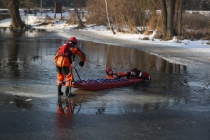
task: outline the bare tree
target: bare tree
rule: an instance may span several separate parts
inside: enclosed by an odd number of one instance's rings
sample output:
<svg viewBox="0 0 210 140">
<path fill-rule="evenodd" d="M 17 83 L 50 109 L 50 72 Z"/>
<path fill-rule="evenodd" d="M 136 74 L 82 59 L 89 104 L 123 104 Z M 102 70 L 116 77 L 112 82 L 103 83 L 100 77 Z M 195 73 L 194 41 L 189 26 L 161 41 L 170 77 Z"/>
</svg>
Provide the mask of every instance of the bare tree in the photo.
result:
<svg viewBox="0 0 210 140">
<path fill-rule="evenodd" d="M 77 16 L 78 22 L 78 26 L 77 27 L 78 29 L 82 29 L 86 27 L 85 26 L 82 21 L 80 17 L 80 14 L 77 8 L 75 8 L 75 12 Z"/>
<path fill-rule="evenodd" d="M 78 24 L 77 28 L 80 29 L 86 28 L 85 27 L 85 26 L 81 19 L 79 10 L 78 9 L 82 10 L 81 9 L 83 5 L 84 1 L 85 0 L 73 0 L 73 4 L 75 8 L 74 9 L 75 12 L 77 16 Z"/>
<path fill-rule="evenodd" d="M 175 0 L 161 0 L 161 10 L 162 18 L 163 34 L 163 39 L 168 40 L 172 39 L 172 38 L 174 35 L 174 14 L 175 4 Z"/>
<path fill-rule="evenodd" d="M 148 2 L 144 0 L 134 0 L 130 1 L 124 0 L 89 0 L 87 3 L 87 9 L 88 13 L 87 22 L 90 23 L 95 23 L 98 25 L 107 25 L 107 22 L 111 30 L 114 26 L 116 27 L 116 31 L 121 32 L 126 32 L 135 33 L 136 31 L 136 26 L 141 26 L 146 25 L 145 22 L 145 11 L 148 7 L 145 5 L 150 2 Z M 141 3 L 138 2 L 142 1 L 141 2 Z"/>
<path fill-rule="evenodd" d="M 178 13 L 177 11 L 178 16 L 177 25 L 177 32 L 178 36 L 182 36 L 182 21 L 183 7 L 183 0 L 177 0 L 178 2 L 177 1 L 178 5 L 177 3 L 178 7 L 177 5 L 178 9 Z"/>
<path fill-rule="evenodd" d="M 107 20 L 106 14 L 103 14 L 105 13 L 103 8 L 102 10 L 102 8 L 103 6 L 101 5 L 105 3 L 100 2 L 102 1 L 96 0 L 89 0 L 87 3 L 87 8 L 86 6 L 88 13 L 88 15 L 86 17 L 87 23 L 92 24 L 101 25 L 105 25 Z"/>
<path fill-rule="evenodd" d="M 111 30 L 113 34 L 116 34 L 114 30 L 112 25 L 111 24 L 109 17 L 108 7 L 107 4 L 107 0 L 105 0 L 106 10 L 108 23 L 109 23 L 110 30 Z"/>
<path fill-rule="evenodd" d="M 110 2 L 109 6 L 111 11 L 110 18 L 111 16 L 113 20 L 117 29 L 117 31 L 124 32 L 136 33 L 137 28 L 135 27 L 139 26 L 143 26 L 145 23 L 145 18 L 146 16 L 145 11 L 148 7 L 147 6 L 147 2 L 149 1 L 139 0 L 134 0 L 130 1 L 124 0 L 115 0 L 111 2 Z"/>
<path fill-rule="evenodd" d="M 175 4 L 175 0 L 168 0 L 166 1 L 167 11 L 167 35 L 166 39 L 172 39 L 172 38 L 174 35 L 174 12 Z"/>
<path fill-rule="evenodd" d="M 19 7 L 20 3 L 19 0 L 1 0 L 8 9 L 11 17 L 11 25 L 9 25 L 13 28 L 18 29 L 23 29 L 21 28 L 25 27 L 25 25 L 21 19 L 19 11 Z"/>
</svg>

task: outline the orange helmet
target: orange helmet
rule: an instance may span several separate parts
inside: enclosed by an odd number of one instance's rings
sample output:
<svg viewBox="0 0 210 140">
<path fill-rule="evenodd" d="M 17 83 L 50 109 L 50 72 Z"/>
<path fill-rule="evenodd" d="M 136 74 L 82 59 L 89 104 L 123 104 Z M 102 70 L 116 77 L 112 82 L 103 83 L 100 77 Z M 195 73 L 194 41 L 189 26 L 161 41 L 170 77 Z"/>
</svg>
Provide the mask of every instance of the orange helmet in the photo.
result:
<svg viewBox="0 0 210 140">
<path fill-rule="evenodd" d="M 74 45 L 78 44 L 77 43 L 77 39 L 74 37 L 70 37 L 69 40 L 69 42 L 73 44 Z"/>
<path fill-rule="evenodd" d="M 106 72 L 109 76 L 109 71 L 113 71 L 112 70 L 111 68 L 107 68 L 106 71 Z"/>
</svg>

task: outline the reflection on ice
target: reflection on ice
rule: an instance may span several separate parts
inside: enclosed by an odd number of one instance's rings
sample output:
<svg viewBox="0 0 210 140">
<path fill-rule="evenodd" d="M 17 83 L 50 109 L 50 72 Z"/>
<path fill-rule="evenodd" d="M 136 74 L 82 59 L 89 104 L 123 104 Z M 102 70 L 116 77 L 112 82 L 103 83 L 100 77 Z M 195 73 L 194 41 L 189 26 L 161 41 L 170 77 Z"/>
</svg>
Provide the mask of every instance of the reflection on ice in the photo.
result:
<svg viewBox="0 0 210 140">
<path fill-rule="evenodd" d="M 138 113 L 146 111 L 150 111 L 162 109 L 176 105 L 181 104 L 186 104 L 185 99 L 177 99 L 177 98 L 165 95 L 151 94 L 143 93 L 139 93 L 139 95 L 135 94 L 130 94 L 130 91 L 125 93 L 119 92 L 121 93 L 116 93 L 116 90 L 115 92 L 107 93 L 108 95 L 97 95 L 96 97 L 92 96 L 91 95 L 92 98 L 85 99 L 83 102 L 83 100 L 79 102 L 82 106 L 80 112 L 80 114 L 94 114 L 92 113 L 101 114 L 119 114 L 134 113 Z M 111 94 L 113 94 L 114 95 L 109 95 Z M 124 95 L 127 94 L 129 95 Z"/>
</svg>

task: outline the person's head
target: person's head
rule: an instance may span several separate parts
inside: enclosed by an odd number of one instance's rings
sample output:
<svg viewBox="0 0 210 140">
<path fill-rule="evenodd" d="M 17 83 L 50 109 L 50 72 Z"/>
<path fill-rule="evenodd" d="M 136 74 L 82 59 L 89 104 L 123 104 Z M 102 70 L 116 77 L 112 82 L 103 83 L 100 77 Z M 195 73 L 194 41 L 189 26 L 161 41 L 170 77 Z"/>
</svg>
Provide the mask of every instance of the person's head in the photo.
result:
<svg viewBox="0 0 210 140">
<path fill-rule="evenodd" d="M 69 43 L 70 43 L 75 46 L 76 46 L 78 41 L 77 40 L 75 37 L 70 37 L 69 39 Z"/>
<path fill-rule="evenodd" d="M 111 68 L 107 68 L 106 71 L 107 75 L 112 75 L 113 73 L 112 69 Z"/>
<path fill-rule="evenodd" d="M 132 76 L 136 76 L 139 72 L 136 68 L 134 68 L 130 70 Z"/>
</svg>

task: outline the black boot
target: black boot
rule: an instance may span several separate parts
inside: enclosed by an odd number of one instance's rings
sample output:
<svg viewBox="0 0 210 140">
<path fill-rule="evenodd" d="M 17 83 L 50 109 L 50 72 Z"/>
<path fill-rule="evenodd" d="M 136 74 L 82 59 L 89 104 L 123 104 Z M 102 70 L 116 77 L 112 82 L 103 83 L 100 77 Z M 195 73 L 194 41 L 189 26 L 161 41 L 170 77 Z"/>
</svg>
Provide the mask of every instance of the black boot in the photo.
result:
<svg viewBox="0 0 210 140">
<path fill-rule="evenodd" d="M 70 91 L 70 87 L 66 86 L 66 88 L 65 92 L 67 97 L 75 97 L 76 95 L 71 93 Z"/>
<path fill-rule="evenodd" d="M 58 87 L 58 95 L 61 96 L 63 95 L 63 92 L 61 90 L 62 86 L 60 84 Z"/>
</svg>

